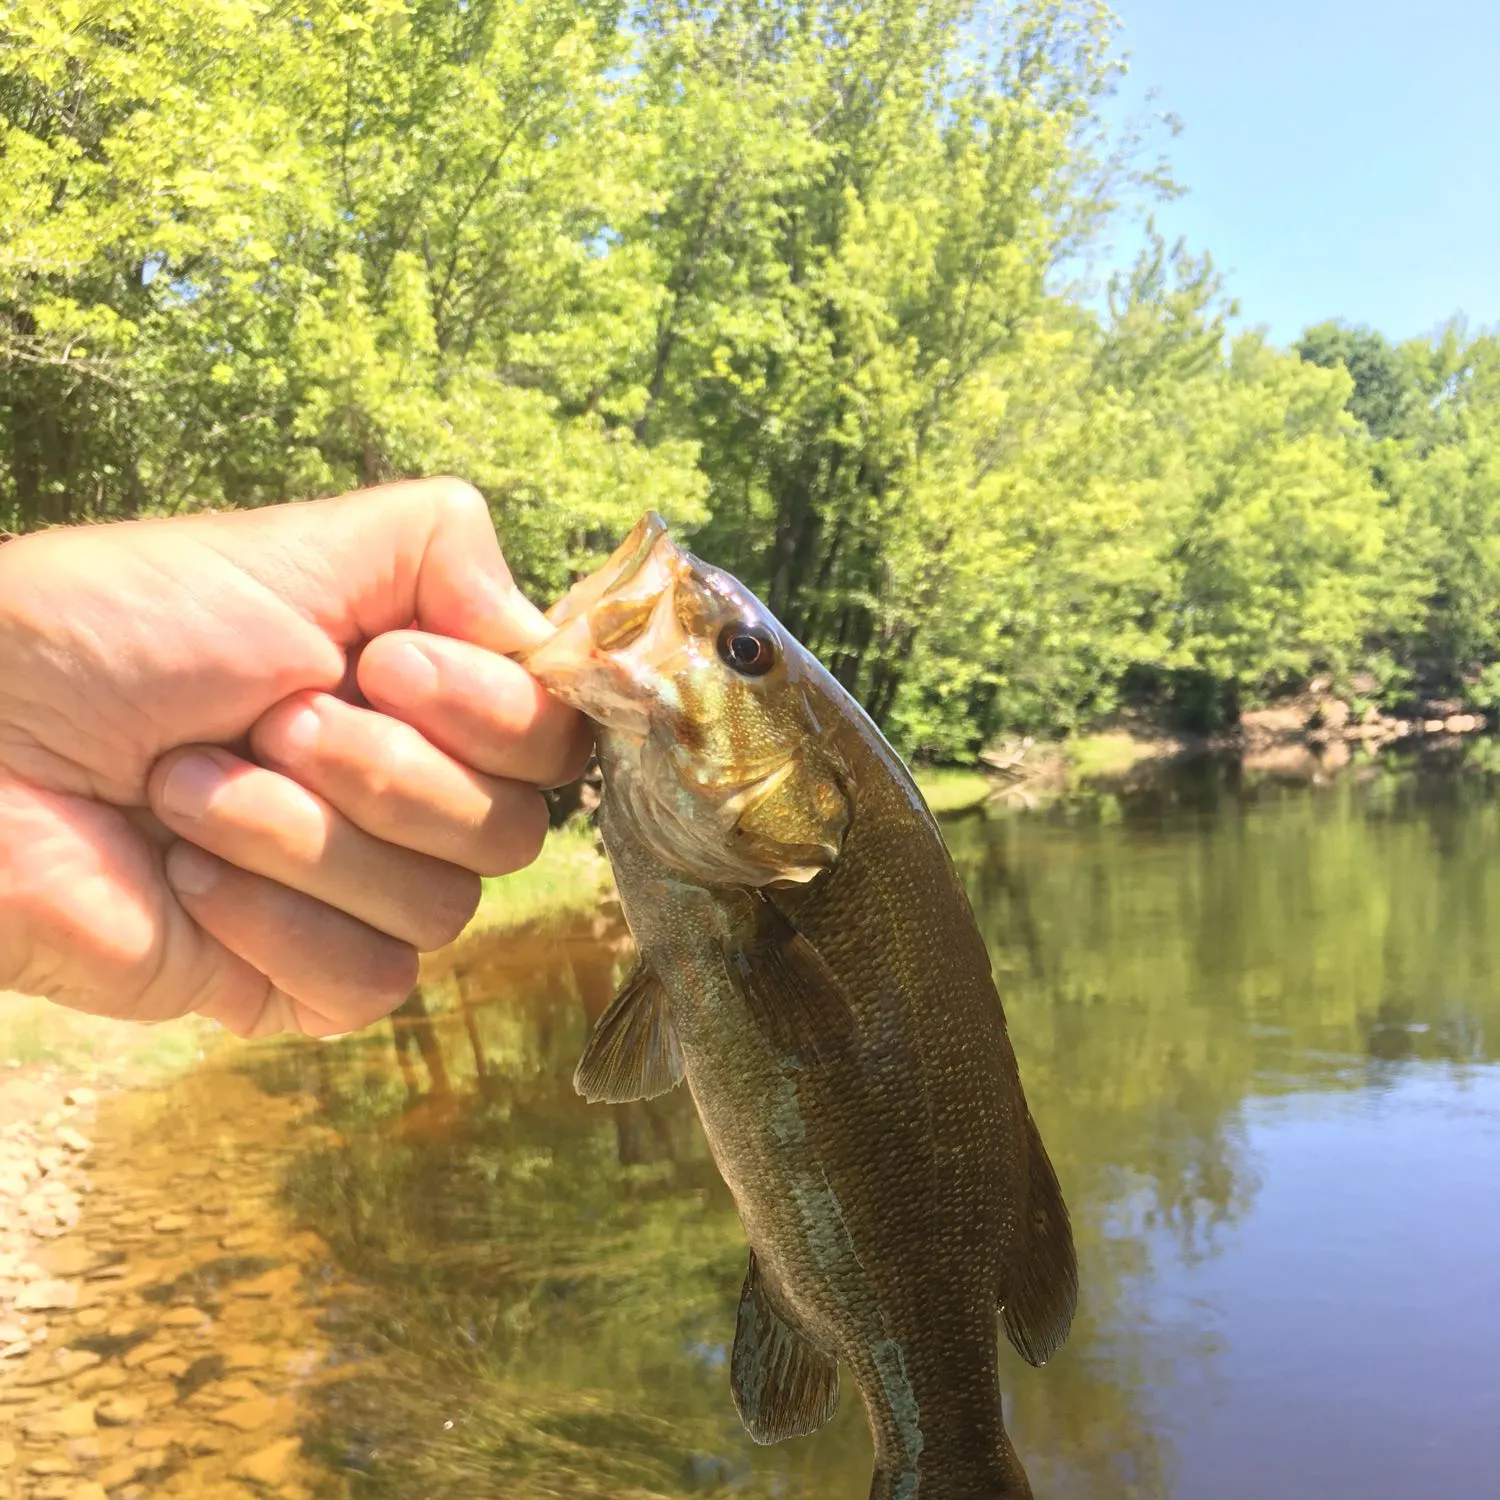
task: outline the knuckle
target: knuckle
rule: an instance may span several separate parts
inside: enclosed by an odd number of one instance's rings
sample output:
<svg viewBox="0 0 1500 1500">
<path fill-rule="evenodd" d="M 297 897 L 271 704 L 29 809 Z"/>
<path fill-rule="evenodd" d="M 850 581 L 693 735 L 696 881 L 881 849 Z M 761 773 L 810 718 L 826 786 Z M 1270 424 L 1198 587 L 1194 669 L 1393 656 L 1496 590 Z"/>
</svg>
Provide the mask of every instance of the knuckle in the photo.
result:
<svg viewBox="0 0 1500 1500">
<path fill-rule="evenodd" d="M 493 877 L 512 873 L 532 863 L 541 852 L 549 824 L 549 807 L 541 792 L 527 789 L 497 805 L 490 821 L 480 874 Z"/>
<path fill-rule="evenodd" d="M 365 816 L 376 818 L 389 811 L 393 801 L 406 791 L 416 732 L 405 725 L 383 717 L 373 716 L 364 753 L 352 769 L 351 797 Z"/>
<path fill-rule="evenodd" d="M 591 726 L 587 720 L 579 720 L 571 729 L 559 753 L 555 777 L 543 784 L 549 787 L 561 787 L 579 779 L 584 773 L 594 753 L 594 740 Z"/>
<path fill-rule="evenodd" d="M 472 523 L 481 517 L 489 524 L 488 505 L 480 491 L 472 484 L 455 476 L 439 475 L 430 480 L 434 501 L 441 517 L 463 523 Z"/>
<path fill-rule="evenodd" d="M 405 1000 L 417 984 L 420 969 L 418 949 L 411 944 L 391 939 L 372 947 L 358 987 L 361 1009 L 369 1008 L 375 1016 L 386 1014 Z"/>
<path fill-rule="evenodd" d="M 441 878 L 433 881 L 422 910 L 414 914 L 414 942 L 419 951 L 430 952 L 442 947 L 456 939 L 472 918 L 477 908 L 481 893 L 479 875 L 450 866 Z"/>
</svg>

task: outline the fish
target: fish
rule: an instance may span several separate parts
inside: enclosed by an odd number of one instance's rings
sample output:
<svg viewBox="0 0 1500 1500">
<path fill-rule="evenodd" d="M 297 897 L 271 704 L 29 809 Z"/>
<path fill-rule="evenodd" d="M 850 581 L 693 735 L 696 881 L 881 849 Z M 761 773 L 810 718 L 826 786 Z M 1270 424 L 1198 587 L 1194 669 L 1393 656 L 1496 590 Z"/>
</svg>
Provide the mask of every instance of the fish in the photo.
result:
<svg viewBox="0 0 1500 1500">
<path fill-rule="evenodd" d="M 593 720 L 604 791 L 597 821 L 638 957 L 615 999 L 594 1025 L 573 1082 L 587 1100 L 617 1102 L 656 1097 L 686 1081 L 715 1162 L 735 1201 L 749 1248 L 729 1367 L 732 1396 L 749 1436 L 764 1444 L 813 1433 L 834 1416 L 845 1370 L 862 1398 L 875 1449 L 870 1500 L 1018 1500 L 1033 1493 L 1002 1421 L 998 1328 L 1031 1364 L 1042 1365 L 1068 1335 L 1079 1287 L 1070 1221 L 1057 1177 L 1027 1105 L 988 953 L 942 837 L 907 768 L 851 694 L 737 580 L 679 547 L 650 510 L 604 565 L 578 582 L 547 612 L 555 633 L 518 657 L 543 686 Z"/>
</svg>

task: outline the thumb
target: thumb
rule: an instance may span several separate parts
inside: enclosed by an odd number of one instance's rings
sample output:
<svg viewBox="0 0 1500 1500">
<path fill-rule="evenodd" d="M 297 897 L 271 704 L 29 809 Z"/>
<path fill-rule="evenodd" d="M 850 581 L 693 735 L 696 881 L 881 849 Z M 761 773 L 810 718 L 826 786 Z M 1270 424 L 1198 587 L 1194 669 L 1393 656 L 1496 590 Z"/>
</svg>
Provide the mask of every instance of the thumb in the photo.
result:
<svg viewBox="0 0 1500 1500">
<path fill-rule="evenodd" d="M 459 639 L 505 654 L 542 642 L 554 629 L 515 586 L 482 495 L 463 481 L 444 477 L 395 483 L 328 499 L 218 516 L 211 541 L 228 559 L 304 612 L 337 641 L 347 644 L 411 626 Z"/>
</svg>

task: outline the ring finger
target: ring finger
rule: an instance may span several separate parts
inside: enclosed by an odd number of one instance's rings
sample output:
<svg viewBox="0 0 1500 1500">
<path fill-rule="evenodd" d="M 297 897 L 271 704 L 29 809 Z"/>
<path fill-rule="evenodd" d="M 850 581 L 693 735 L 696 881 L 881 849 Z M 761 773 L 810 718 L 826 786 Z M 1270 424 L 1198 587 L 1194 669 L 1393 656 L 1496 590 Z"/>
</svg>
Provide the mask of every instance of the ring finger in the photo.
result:
<svg viewBox="0 0 1500 1500">
<path fill-rule="evenodd" d="M 388 843 L 358 827 L 319 796 L 281 774 L 250 764 L 217 747 L 190 747 L 165 755 L 153 770 L 147 790 L 152 810 L 173 832 L 237 866 L 312 897 L 424 952 L 440 947 L 458 935 L 478 904 L 479 882 L 476 875 L 428 855 Z"/>
</svg>

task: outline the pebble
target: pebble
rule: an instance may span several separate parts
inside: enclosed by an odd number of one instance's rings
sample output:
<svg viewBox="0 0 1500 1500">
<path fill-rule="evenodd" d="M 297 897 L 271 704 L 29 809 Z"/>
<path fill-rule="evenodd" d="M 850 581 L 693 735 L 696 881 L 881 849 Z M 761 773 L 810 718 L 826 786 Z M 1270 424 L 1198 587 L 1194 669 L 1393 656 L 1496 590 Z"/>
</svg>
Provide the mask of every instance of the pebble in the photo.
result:
<svg viewBox="0 0 1500 1500">
<path fill-rule="evenodd" d="M 186 1373 L 188 1367 L 188 1361 L 177 1355 L 168 1355 L 147 1362 L 144 1367 L 146 1372 L 160 1378 L 174 1379 Z"/>
<path fill-rule="evenodd" d="M 74 1308 L 78 1295 L 78 1286 L 76 1282 L 59 1280 L 41 1280 L 32 1282 L 21 1290 L 15 1301 L 15 1308 L 20 1311 L 55 1310 L 68 1310 Z"/>
<path fill-rule="evenodd" d="M 75 1384 L 75 1388 L 80 1395 L 99 1393 L 114 1390 L 128 1383 L 130 1378 L 124 1370 L 115 1365 L 101 1365 L 83 1374 Z"/>
<path fill-rule="evenodd" d="M 16 1386 L 26 1388 L 39 1387 L 54 1384 L 67 1378 L 67 1372 L 58 1365 L 38 1362 L 33 1364 L 14 1380 Z"/>
<path fill-rule="evenodd" d="M 236 1284 L 230 1290 L 233 1296 L 249 1299 L 259 1299 L 277 1297 L 293 1290 L 301 1280 L 302 1272 L 299 1265 L 291 1264 L 267 1272 L 251 1280 Z"/>
<path fill-rule="evenodd" d="M 96 1477 L 99 1484 L 106 1490 L 112 1490 L 127 1484 L 149 1469 L 158 1466 L 160 1462 L 152 1463 L 157 1454 L 137 1452 L 124 1455 L 100 1470 Z"/>
<path fill-rule="evenodd" d="M 37 1253 L 37 1261 L 47 1273 L 56 1278 L 67 1278 L 86 1274 L 99 1258 L 96 1252 L 83 1243 L 72 1242 L 47 1247 Z"/>
<path fill-rule="evenodd" d="M 178 1212 L 173 1212 L 159 1216 L 151 1222 L 151 1229 L 157 1233 L 177 1233 L 189 1227 L 193 1221 L 190 1215 Z"/>
<path fill-rule="evenodd" d="M 92 1149 L 92 1141 L 74 1128 L 68 1125 L 59 1126 L 55 1133 L 57 1139 L 64 1147 L 73 1152 L 80 1154 L 85 1153 Z"/>
<path fill-rule="evenodd" d="M 78 1086 L 69 1091 L 65 1096 L 64 1103 L 80 1108 L 85 1108 L 95 1105 L 98 1097 L 96 1091 L 86 1086 Z"/>
<path fill-rule="evenodd" d="M 135 1346 L 125 1353 L 121 1362 L 126 1369 L 140 1368 L 149 1362 L 173 1353 L 173 1346 L 167 1343 L 152 1341 L 148 1341 Z"/>
<path fill-rule="evenodd" d="M 60 1437 L 82 1437 L 95 1432 L 95 1402 L 79 1401 L 57 1410 L 29 1418 L 23 1426 L 27 1436 L 40 1439 Z"/>
<path fill-rule="evenodd" d="M 147 1404 L 144 1398 L 137 1395 L 113 1395 L 98 1404 L 97 1413 L 99 1423 L 114 1426 L 121 1426 L 135 1423 L 145 1415 Z"/>
<path fill-rule="evenodd" d="M 18 1453 L 14 1443 L 7 1439 L 0 1438 L 0 1470 L 6 1469 L 13 1465 L 16 1461 Z"/>
<path fill-rule="evenodd" d="M 261 1390 L 254 1382 L 243 1378 L 221 1382 L 205 1389 L 205 1394 L 211 1395 L 222 1403 L 239 1402 L 258 1399 L 262 1394 Z"/>
<path fill-rule="evenodd" d="M 28 1472 L 41 1476 L 53 1476 L 74 1473 L 74 1466 L 70 1460 L 60 1455 L 48 1455 L 33 1460 L 28 1466 Z"/>
<path fill-rule="evenodd" d="M 270 1362 L 270 1353 L 263 1345 L 243 1343 L 234 1345 L 224 1351 L 224 1361 L 225 1369 L 232 1372 L 262 1368 Z"/>
<path fill-rule="evenodd" d="M 246 1457 L 233 1470 L 234 1475 L 268 1487 L 279 1487 L 285 1482 L 291 1462 L 301 1449 L 301 1439 L 295 1436 L 279 1440 Z"/>
<path fill-rule="evenodd" d="M 108 1500 L 107 1492 L 100 1483 L 89 1481 L 77 1486 L 68 1492 L 67 1500 Z"/>
<path fill-rule="evenodd" d="M 275 1416 L 278 1403 L 273 1397 L 262 1396 L 255 1399 L 237 1403 L 213 1413 L 213 1420 L 235 1427 L 239 1430 L 249 1432 L 265 1425 Z"/>
<path fill-rule="evenodd" d="M 180 1306 L 172 1309 L 164 1315 L 161 1321 L 162 1326 L 171 1328 L 200 1327 L 208 1320 L 208 1315 L 196 1306 Z"/>
</svg>

